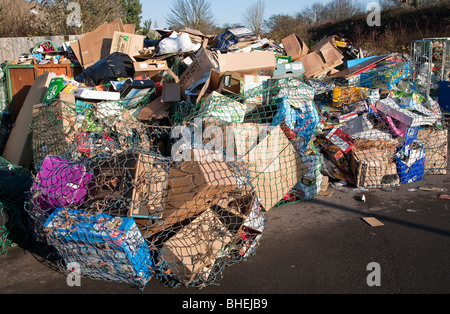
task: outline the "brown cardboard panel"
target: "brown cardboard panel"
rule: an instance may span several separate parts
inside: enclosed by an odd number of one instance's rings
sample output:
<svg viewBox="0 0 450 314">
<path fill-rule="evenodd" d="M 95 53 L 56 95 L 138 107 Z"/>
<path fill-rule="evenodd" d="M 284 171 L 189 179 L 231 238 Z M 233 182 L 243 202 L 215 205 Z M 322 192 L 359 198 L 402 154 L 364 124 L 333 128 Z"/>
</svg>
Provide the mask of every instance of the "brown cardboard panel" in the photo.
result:
<svg viewBox="0 0 450 314">
<path fill-rule="evenodd" d="M 209 208 L 222 198 L 235 189 L 237 184 L 226 163 L 218 161 L 208 162 L 200 162 L 193 160 L 184 162 L 169 173 L 169 177 L 167 195 L 165 199 L 165 207 L 164 212 L 160 220 L 148 229 L 148 234 L 154 234 L 203 212 Z"/>
<path fill-rule="evenodd" d="M 208 209 L 169 239 L 165 243 L 161 251 L 162 258 L 173 272 L 187 285 L 193 280 L 207 280 L 216 260 L 218 254 L 222 248 L 232 241 L 233 236 L 221 221 L 219 216 L 212 209 Z"/>
<path fill-rule="evenodd" d="M 209 73 L 212 69 L 217 68 L 217 62 L 215 58 L 213 53 L 208 50 L 204 48 L 200 48 L 195 54 L 195 58 L 189 67 L 184 71 L 180 77 L 180 81 L 182 96 L 185 100 L 186 98 L 185 91 L 189 89 L 192 85 L 203 78 L 205 74 Z"/>
<path fill-rule="evenodd" d="M 273 51 L 254 51 L 247 53 L 243 52 L 239 53 L 218 54 L 218 61 L 220 73 L 231 72 L 237 72 L 241 74 L 268 76 L 272 76 L 276 68 L 276 60 L 275 55 Z"/>
<path fill-rule="evenodd" d="M 244 157 L 249 167 L 250 180 L 263 207 L 267 211 L 274 207 L 294 186 L 305 175 L 307 170 L 306 166 L 302 163 L 301 158 L 287 138 L 279 126 L 277 126 L 255 147 Z"/>
<path fill-rule="evenodd" d="M 371 226 L 374 227 L 384 226 L 384 224 L 380 221 L 377 219 L 373 217 L 366 217 L 362 218 L 362 219 Z"/>
<path fill-rule="evenodd" d="M 168 170 L 165 163 L 161 159 L 156 156 L 132 152 L 119 154 L 115 158 L 106 161 L 98 165 L 94 170 L 96 180 L 95 185 L 92 190 L 92 201 L 98 205 L 98 210 L 107 212 L 114 207 L 118 197 L 129 203 L 129 207 L 119 214 L 141 218 L 150 217 L 157 218 L 161 216 L 164 209 L 164 203 L 167 189 L 168 179 Z M 123 195 L 114 191 L 125 191 L 127 192 Z"/>
<path fill-rule="evenodd" d="M 296 34 L 292 34 L 287 37 L 283 39 L 281 41 L 285 50 L 287 54 L 288 55 L 292 57 L 292 61 L 295 61 L 308 54 L 309 50 L 307 46 L 301 38 L 299 38 Z"/>
<path fill-rule="evenodd" d="M 113 35 L 115 31 L 121 32 L 125 31 L 124 27 L 120 18 L 118 18 L 111 23 L 105 23 L 100 26 L 95 30 L 91 32 L 84 34 L 77 42 L 74 46 L 76 51 L 78 49 L 79 53 L 79 57 L 77 57 L 81 65 L 85 68 L 91 66 L 100 60 L 106 57 L 110 54 L 112 39 Z"/>
<path fill-rule="evenodd" d="M 126 24 L 122 25 L 124 26 L 124 31 L 125 33 L 129 33 L 134 34 L 136 29 L 136 24 Z"/>
<path fill-rule="evenodd" d="M 448 130 L 444 128 L 442 129 L 432 129 L 422 128 L 424 129 L 419 129 L 417 137 L 420 142 L 424 145 L 426 150 L 425 159 L 425 174 L 447 174 L 448 158 Z"/>
<path fill-rule="evenodd" d="M 19 114 L 11 131 L 11 133 L 5 146 L 2 157 L 12 163 L 30 169 L 32 162 L 32 136 L 29 131 L 33 116 L 33 107 L 34 105 L 42 102 L 44 97 L 47 92 L 51 78 L 50 72 L 48 72 L 36 78 L 24 102 Z"/>
<path fill-rule="evenodd" d="M 140 54 L 140 52 L 143 48 L 145 36 L 136 34 L 123 32 L 119 32 L 115 31 L 112 38 L 112 42 L 111 46 L 110 53 L 111 54 L 115 52 L 121 52 L 129 55 L 130 56 L 136 56 Z"/>
<path fill-rule="evenodd" d="M 35 163 L 42 161 L 46 155 L 58 155 L 64 152 L 75 140 L 75 134 L 77 131 L 75 103 L 75 97 L 73 94 L 61 92 L 56 100 L 50 105 L 44 107 L 43 104 L 35 105 L 33 109 L 33 134 L 32 139 L 33 155 L 33 159 Z"/>
<path fill-rule="evenodd" d="M 145 106 L 144 108 L 140 110 L 138 117 L 139 120 L 144 121 L 150 121 L 154 119 L 161 119 L 169 116 L 169 110 L 171 106 L 171 103 L 163 102 L 160 96 L 153 101 Z"/>
</svg>

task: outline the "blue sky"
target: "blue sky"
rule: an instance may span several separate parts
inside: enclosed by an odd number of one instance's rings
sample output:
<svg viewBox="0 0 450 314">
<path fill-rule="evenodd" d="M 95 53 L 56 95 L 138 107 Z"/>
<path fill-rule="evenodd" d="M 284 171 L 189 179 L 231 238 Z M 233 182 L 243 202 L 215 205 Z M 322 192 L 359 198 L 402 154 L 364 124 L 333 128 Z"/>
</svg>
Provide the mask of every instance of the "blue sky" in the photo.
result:
<svg viewBox="0 0 450 314">
<path fill-rule="evenodd" d="M 242 24 L 242 17 L 243 13 L 248 6 L 256 1 L 254 0 L 211 0 L 211 10 L 217 25 L 221 26 L 226 23 L 232 24 L 237 23 Z M 316 2 L 327 3 L 331 0 L 311 0 L 307 1 L 303 0 L 279 0 L 275 1 L 271 0 L 265 0 L 265 19 L 269 18 L 272 14 L 292 14 L 300 11 Z M 153 21 L 152 27 L 155 27 L 155 20 L 159 28 L 166 27 L 165 18 L 170 10 L 173 0 L 141 0 L 143 10 L 142 21 L 149 19 Z M 368 0 L 360 0 L 361 3 L 368 3 Z"/>
</svg>

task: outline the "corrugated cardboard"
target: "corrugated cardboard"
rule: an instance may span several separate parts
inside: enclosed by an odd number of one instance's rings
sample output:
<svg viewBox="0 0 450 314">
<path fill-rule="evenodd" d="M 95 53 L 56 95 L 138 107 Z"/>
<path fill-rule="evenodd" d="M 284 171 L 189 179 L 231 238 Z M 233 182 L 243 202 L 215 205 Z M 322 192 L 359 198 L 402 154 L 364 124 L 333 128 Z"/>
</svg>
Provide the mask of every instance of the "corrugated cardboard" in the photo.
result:
<svg viewBox="0 0 450 314">
<path fill-rule="evenodd" d="M 344 56 L 340 51 L 335 45 L 332 38 L 329 38 L 320 42 L 313 47 L 311 52 L 304 56 L 297 61 L 302 61 L 305 69 L 305 73 L 304 76 L 308 78 L 311 77 L 318 77 L 329 72 L 331 70 L 343 63 Z"/>
<path fill-rule="evenodd" d="M 59 155 L 67 150 L 69 145 L 73 144 L 75 140 L 75 134 L 77 131 L 75 100 L 74 95 L 67 93 L 59 93 L 58 100 L 49 105 L 44 107 L 44 104 L 35 105 L 33 109 L 33 134 L 32 138 L 33 156 L 34 163 L 40 163 L 46 155 Z"/>
<path fill-rule="evenodd" d="M 147 229 L 147 234 L 155 234 L 169 227 L 182 222 L 203 212 L 212 206 L 216 202 L 235 189 L 237 185 L 236 181 L 226 163 L 217 161 L 209 162 L 200 162 L 194 160 L 190 161 L 186 161 L 169 172 L 169 180 L 167 194 L 165 201 L 165 208 L 161 220 Z"/>
<path fill-rule="evenodd" d="M 140 110 L 138 115 L 138 119 L 142 121 L 150 121 L 153 119 L 161 119 L 169 116 L 169 110 L 171 106 L 171 103 L 163 102 L 160 96 L 153 101 Z"/>
<path fill-rule="evenodd" d="M 115 52 L 121 52 L 129 55 L 133 57 L 139 55 L 141 50 L 143 49 L 145 36 L 130 33 L 120 32 L 115 31 L 113 35 L 110 53 L 111 54 Z"/>
<path fill-rule="evenodd" d="M 148 217 L 157 218 L 161 217 L 164 207 L 164 202 L 167 190 L 168 180 L 168 170 L 165 163 L 158 156 L 130 152 L 132 153 L 123 153 L 114 158 L 105 161 L 98 165 L 94 170 L 96 181 L 95 189 L 92 194 L 92 200 L 98 202 L 100 210 L 107 212 L 113 211 L 117 205 L 117 199 L 120 198 L 129 208 L 121 208 L 127 211 L 116 213 L 122 215 L 126 215 L 129 217 L 144 218 Z"/>
<path fill-rule="evenodd" d="M 307 170 L 299 155 L 284 133 L 280 126 L 277 126 L 244 157 L 247 163 L 250 176 L 250 180 L 263 207 L 267 211 L 274 207 L 295 185 L 306 174 Z"/>
<path fill-rule="evenodd" d="M 444 175 L 447 174 L 448 158 L 448 130 L 444 128 L 440 129 L 426 128 L 420 128 L 417 135 L 417 139 L 425 146 L 425 174 L 440 174 Z"/>
<path fill-rule="evenodd" d="M 145 61 L 139 62 L 134 62 L 135 77 L 136 76 L 140 76 L 140 75 L 156 73 L 162 71 L 164 71 L 168 69 L 167 61 L 163 60 L 160 60 L 150 59 Z"/>
<path fill-rule="evenodd" d="M 218 61 L 219 69 L 220 73 L 231 72 L 237 72 L 241 74 L 267 76 L 272 76 L 275 70 L 277 65 L 275 55 L 273 51 L 254 51 L 246 53 L 245 52 L 239 53 L 218 54 Z"/>
<path fill-rule="evenodd" d="M 202 47 L 195 53 L 195 58 L 188 68 L 181 74 L 180 78 L 180 83 L 182 95 L 185 100 L 187 98 L 185 92 L 190 89 L 190 87 L 198 81 L 204 78 L 212 69 L 217 68 L 217 64 L 218 65 L 213 53 L 206 49 Z"/>
<path fill-rule="evenodd" d="M 355 142 L 351 151 L 350 158 L 350 163 L 351 169 L 355 177 L 355 183 L 356 187 L 371 187 L 396 186 L 400 184 L 395 157 L 397 142 L 393 141 L 367 140 L 362 139 Z"/>
<path fill-rule="evenodd" d="M 111 23 L 104 23 L 95 30 L 85 34 L 78 40 L 70 44 L 78 60 L 84 69 L 93 65 L 98 61 L 103 59 L 110 54 L 112 38 L 115 31 L 124 32 L 125 29 L 121 19 L 119 17 Z"/>
<path fill-rule="evenodd" d="M 32 136 L 29 131 L 33 116 L 33 106 L 42 102 L 48 89 L 51 79 L 50 72 L 48 72 L 36 78 L 25 100 L 18 116 L 12 129 L 9 137 L 4 149 L 2 157 L 12 163 L 30 169 L 32 162 Z"/>
<path fill-rule="evenodd" d="M 296 34 L 292 34 L 287 37 L 283 39 L 281 41 L 285 50 L 287 55 L 292 57 L 291 61 L 296 61 L 307 54 L 308 54 L 309 50 L 307 46 L 301 38 L 299 38 Z"/>
<path fill-rule="evenodd" d="M 172 237 L 166 241 L 161 251 L 161 257 L 167 267 L 186 285 L 195 280 L 203 281 L 207 280 L 214 265 L 217 257 L 222 248 L 228 244 L 234 237 L 222 222 L 218 214 L 211 209 L 208 209 L 189 224 L 179 231 Z"/>
</svg>

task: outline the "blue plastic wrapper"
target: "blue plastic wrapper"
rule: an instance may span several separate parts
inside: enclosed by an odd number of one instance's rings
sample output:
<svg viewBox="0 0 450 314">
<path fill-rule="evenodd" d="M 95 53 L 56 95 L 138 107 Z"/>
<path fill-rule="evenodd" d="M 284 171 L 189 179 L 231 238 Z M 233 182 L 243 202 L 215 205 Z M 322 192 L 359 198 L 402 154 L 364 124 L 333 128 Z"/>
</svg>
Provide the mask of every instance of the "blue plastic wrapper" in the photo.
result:
<svg viewBox="0 0 450 314">
<path fill-rule="evenodd" d="M 91 277 L 121 282 L 126 282 L 137 285 L 145 285 L 151 278 L 154 264 L 151 252 L 135 222 L 132 218 L 112 216 L 100 213 L 95 214 L 90 212 L 72 209 L 56 208 L 44 223 L 44 229 L 47 235 L 47 241 L 55 247 L 66 263 L 79 263 L 82 276 Z"/>
</svg>

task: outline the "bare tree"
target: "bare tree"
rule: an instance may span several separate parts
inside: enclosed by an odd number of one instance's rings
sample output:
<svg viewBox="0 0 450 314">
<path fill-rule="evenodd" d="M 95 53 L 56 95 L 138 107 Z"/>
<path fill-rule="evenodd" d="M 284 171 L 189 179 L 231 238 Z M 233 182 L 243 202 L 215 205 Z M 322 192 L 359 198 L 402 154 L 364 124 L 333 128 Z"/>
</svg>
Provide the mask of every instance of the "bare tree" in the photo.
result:
<svg viewBox="0 0 450 314">
<path fill-rule="evenodd" d="M 29 0 L 37 7 L 37 12 L 34 17 L 39 28 L 36 35 L 53 35 L 76 34 L 86 33 L 95 29 L 103 23 L 112 21 L 118 17 L 123 17 L 127 14 L 124 0 L 69 0 Z M 76 27 L 67 25 L 67 17 L 71 12 L 68 8 L 71 2 L 78 3 L 80 8 L 81 27 Z"/>
<path fill-rule="evenodd" d="M 264 28 L 267 36 L 276 41 L 279 42 L 284 38 L 293 33 L 297 34 L 299 36 L 304 40 L 307 40 L 307 28 L 302 19 L 288 14 L 276 14 L 278 15 L 273 15 L 268 19 L 264 21 Z"/>
<path fill-rule="evenodd" d="M 363 10 L 362 4 L 354 0 L 333 0 L 325 6 L 325 11 L 324 13 L 327 21 L 336 21 L 352 17 L 364 11 Z"/>
<path fill-rule="evenodd" d="M 306 8 L 296 15 L 298 19 L 302 19 L 305 24 L 309 26 L 312 26 L 320 24 L 326 21 L 326 6 L 319 2 L 317 2 Z"/>
<path fill-rule="evenodd" d="M 249 6 L 246 10 L 243 15 L 243 20 L 246 26 L 250 28 L 255 34 L 259 35 L 261 34 L 264 20 L 265 6 L 265 2 L 262 0 L 257 0 Z"/>
<path fill-rule="evenodd" d="M 213 17 L 211 10 L 211 3 L 206 0 L 174 0 L 170 11 L 166 19 L 166 21 L 170 28 L 174 30 L 179 30 L 186 27 L 198 30 L 204 33 L 208 33 L 214 28 Z"/>
</svg>

